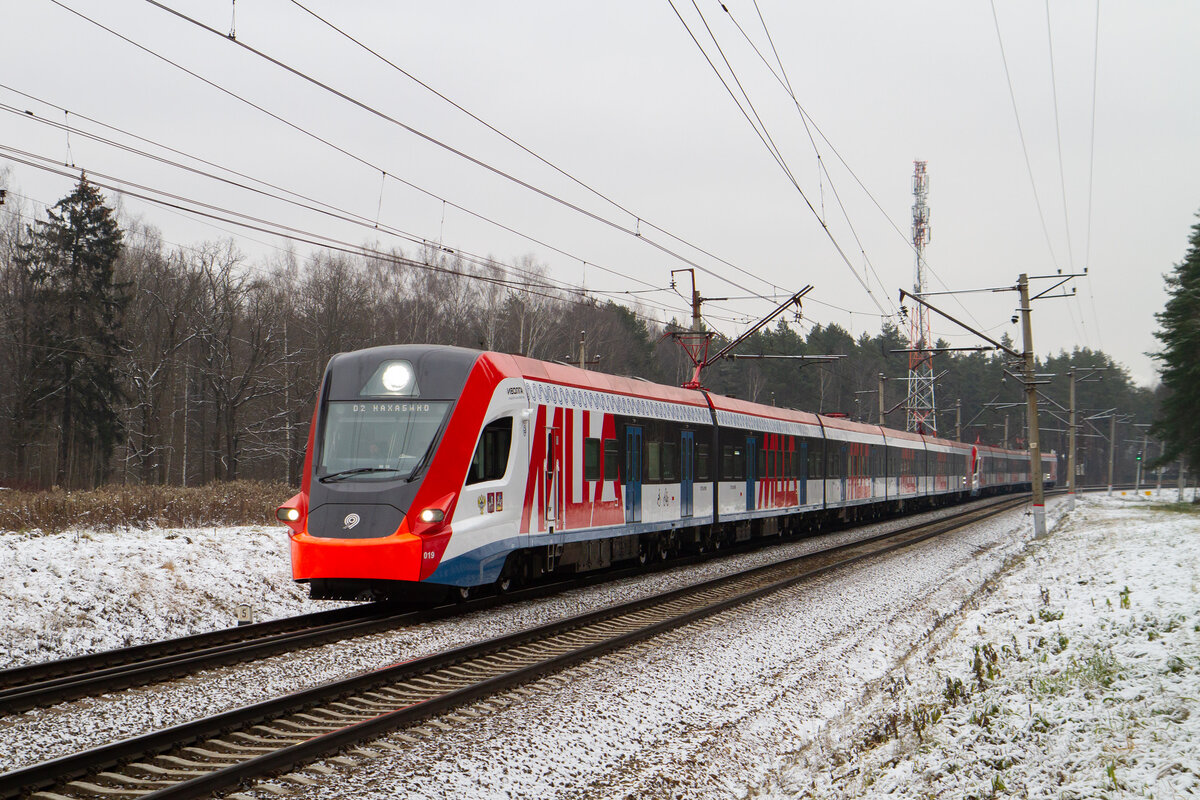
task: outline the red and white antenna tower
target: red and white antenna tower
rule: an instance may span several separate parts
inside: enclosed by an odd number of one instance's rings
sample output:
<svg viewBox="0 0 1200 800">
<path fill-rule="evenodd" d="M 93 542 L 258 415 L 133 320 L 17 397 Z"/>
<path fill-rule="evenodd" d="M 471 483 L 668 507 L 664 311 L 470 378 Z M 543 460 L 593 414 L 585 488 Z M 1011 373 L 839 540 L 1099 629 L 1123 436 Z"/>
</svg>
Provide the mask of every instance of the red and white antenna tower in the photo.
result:
<svg viewBox="0 0 1200 800">
<path fill-rule="evenodd" d="M 925 306 L 918 303 L 910 316 L 909 340 L 910 344 L 906 422 L 908 431 L 936 436 L 935 397 L 932 346 L 929 313 Z M 931 237 L 929 210 L 926 203 L 928 180 L 925 161 L 914 161 L 913 188 L 914 199 L 912 228 L 913 242 L 916 255 L 914 294 L 920 296 L 924 290 L 924 275 L 925 269 L 924 250 Z"/>
</svg>

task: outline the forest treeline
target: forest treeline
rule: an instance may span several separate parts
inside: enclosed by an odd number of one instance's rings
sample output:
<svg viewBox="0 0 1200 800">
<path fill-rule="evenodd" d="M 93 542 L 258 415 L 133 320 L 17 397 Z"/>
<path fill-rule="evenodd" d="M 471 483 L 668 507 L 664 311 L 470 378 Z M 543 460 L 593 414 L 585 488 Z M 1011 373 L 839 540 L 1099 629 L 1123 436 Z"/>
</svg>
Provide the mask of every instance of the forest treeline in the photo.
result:
<svg viewBox="0 0 1200 800">
<path fill-rule="evenodd" d="M 318 381 L 332 354 L 376 345 L 421 342 L 495 350 L 555 361 L 577 358 L 581 332 L 586 332 L 586 354 L 603 371 L 677 385 L 690 378 L 691 365 L 683 351 L 642 310 L 554 289 L 543 267 L 528 257 L 506 266 L 467 260 L 441 247 L 363 255 L 321 250 L 303 258 L 289 251 L 265 261 L 247 258 L 231 240 L 169 246 L 151 226 L 118 219 L 103 195 L 85 180 L 38 220 L 10 196 L 0 218 L 0 486 L 82 488 L 110 483 L 195 485 L 241 478 L 298 483 Z M 845 357 L 824 365 L 782 360 L 724 360 L 704 373 L 705 387 L 754 401 L 877 421 L 879 373 L 885 374 L 885 406 L 902 404 L 906 340 L 894 324 L 855 336 L 837 325 L 783 318 L 738 347 L 741 354 L 837 354 Z M 954 437 L 957 418 L 965 441 L 1017 445 L 1024 441 L 1023 393 L 994 353 L 946 353 L 936 357 L 939 434 Z M 1052 401 L 1066 404 L 1069 367 L 1107 367 L 1103 381 L 1079 385 L 1079 406 L 1093 414 L 1114 408 L 1143 422 L 1152 421 L 1156 399 L 1105 354 L 1084 348 L 1038 358 L 1037 372 L 1054 374 L 1043 388 L 1051 399 L 1041 417 L 1042 448 L 1065 452 L 1065 428 Z M 1083 429 L 1081 460 L 1088 481 L 1102 481 L 1107 471 L 1107 421 Z M 1123 424 L 1118 433 L 1118 474 L 1131 474 L 1139 430 Z M 889 426 L 904 427 L 903 407 L 886 416 Z"/>
</svg>

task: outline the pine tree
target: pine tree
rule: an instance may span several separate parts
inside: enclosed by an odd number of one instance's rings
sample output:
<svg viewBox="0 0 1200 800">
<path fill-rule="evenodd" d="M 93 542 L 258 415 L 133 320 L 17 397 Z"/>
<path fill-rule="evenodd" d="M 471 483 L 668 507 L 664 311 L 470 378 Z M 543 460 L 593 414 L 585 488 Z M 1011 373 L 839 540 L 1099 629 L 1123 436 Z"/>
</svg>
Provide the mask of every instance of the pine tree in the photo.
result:
<svg viewBox="0 0 1200 800">
<path fill-rule="evenodd" d="M 114 278 L 114 267 L 120 254 L 123 234 L 99 190 L 82 177 L 73 192 L 48 211 L 48 220 L 35 222 L 20 259 L 33 287 L 32 302 L 38 322 L 30 343 L 36 350 L 34 368 L 42 402 L 51 409 L 50 419 L 57 418 L 57 454 L 54 483 L 64 486 L 99 483 L 106 476 L 109 460 L 122 430 L 116 407 L 121 395 L 116 362 L 121 349 L 121 317 L 128 298 Z"/>
<path fill-rule="evenodd" d="M 1154 356 L 1163 363 L 1160 370 L 1163 384 L 1167 392 L 1151 432 L 1164 442 L 1164 451 L 1158 463 L 1167 463 L 1183 456 L 1192 467 L 1200 466 L 1200 384 L 1200 223 L 1193 225 L 1188 254 L 1165 279 L 1170 296 L 1163 312 L 1156 315 L 1161 327 L 1154 335 L 1163 343 L 1163 349 Z"/>
</svg>

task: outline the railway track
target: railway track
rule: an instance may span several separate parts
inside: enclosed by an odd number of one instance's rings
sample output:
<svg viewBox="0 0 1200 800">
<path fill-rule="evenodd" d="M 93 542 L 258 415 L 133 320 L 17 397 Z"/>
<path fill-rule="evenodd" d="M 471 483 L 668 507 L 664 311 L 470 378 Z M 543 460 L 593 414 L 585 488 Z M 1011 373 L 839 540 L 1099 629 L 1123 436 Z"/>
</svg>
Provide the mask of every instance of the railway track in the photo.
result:
<svg viewBox="0 0 1200 800">
<path fill-rule="evenodd" d="M 603 654 L 793 586 L 831 570 L 942 535 L 1026 503 L 1026 496 L 1005 498 L 955 515 L 711 580 L 702 583 L 379 670 L 0 775 L 0 799 L 30 794 L 38 800 L 60 800 L 71 797 L 186 798 L 205 796 L 259 776 L 279 772 Z"/>
<path fill-rule="evenodd" d="M 489 608 L 504 603 L 535 599 L 577 588 L 656 570 L 672 568 L 702 560 L 702 556 L 686 556 L 649 567 L 628 567 L 524 588 L 501 596 L 482 596 L 466 602 L 419 609 L 390 603 L 371 603 L 230 628 L 65 659 L 0 670 L 0 716 L 171 679 L 209 669 L 408 626 L 437 621 Z M 756 540 L 747 545 L 757 548 L 774 540 Z M 738 553 L 746 548 L 739 546 L 728 551 Z"/>
</svg>

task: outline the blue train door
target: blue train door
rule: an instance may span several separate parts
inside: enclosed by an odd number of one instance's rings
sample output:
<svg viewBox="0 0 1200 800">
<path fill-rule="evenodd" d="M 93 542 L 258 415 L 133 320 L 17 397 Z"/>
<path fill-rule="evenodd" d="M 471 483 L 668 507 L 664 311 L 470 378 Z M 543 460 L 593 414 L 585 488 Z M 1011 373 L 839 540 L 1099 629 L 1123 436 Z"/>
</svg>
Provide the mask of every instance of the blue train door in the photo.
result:
<svg viewBox="0 0 1200 800">
<path fill-rule="evenodd" d="M 798 455 L 799 461 L 797 472 L 798 478 L 798 492 L 799 504 L 803 505 L 807 503 L 808 461 L 808 442 L 801 442 Z"/>
<path fill-rule="evenodd" d="M 844 504 L 848 498 L 847 491 L 848 485 L 849 461 L 847 455 L 847 447 L 842 445 L 839 452 L 840 464 L 839 470 L 840 470 L 841 500 Z"/>
<path fill-rule="evenodd" d="M 638 426 L 626 426 L 625 490 L 626 512 L 626 522 L 639 522 L 641 517 L 642 449 L 642 428 Z"/>
<path fill-rule="evenodd" d="M 694 431 L 684 431 L 681 435 L 681 443 L 680 454 L 681 460 L 680 467 L 681 489 L 681 517 L 689 517 L 693 515 L 693 471 Z"/>
<path fill-rule="evenodd" d="M 756 492 L 757 482 L 756 478 L 757 460 L 757 439 L 753 437 L 748 437 L 746 445 L 746 496 L 747 510 L 756 510 Z"/>
</svg>

